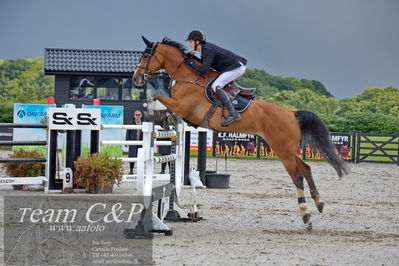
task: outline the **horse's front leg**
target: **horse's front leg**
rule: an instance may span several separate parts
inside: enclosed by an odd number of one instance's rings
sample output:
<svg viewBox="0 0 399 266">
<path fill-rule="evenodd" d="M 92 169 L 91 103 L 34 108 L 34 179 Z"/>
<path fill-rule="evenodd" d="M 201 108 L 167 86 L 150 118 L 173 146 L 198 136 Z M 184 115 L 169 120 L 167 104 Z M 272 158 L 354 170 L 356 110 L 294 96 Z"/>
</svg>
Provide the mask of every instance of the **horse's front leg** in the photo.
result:
<svg viewBox="0 0 399 266">
<path fill-rule="evenodd" d="M 187 113 L 183 110 L 182 110 L 181 106 L 177 100 L 173 98 L 161 96 L 156 96 L 155 99 L 160 101 L 161 103 L 167 107 L 167 109 L 178 115 L 179 117 L 183 118 L 187 116 Z"/>
</svg>

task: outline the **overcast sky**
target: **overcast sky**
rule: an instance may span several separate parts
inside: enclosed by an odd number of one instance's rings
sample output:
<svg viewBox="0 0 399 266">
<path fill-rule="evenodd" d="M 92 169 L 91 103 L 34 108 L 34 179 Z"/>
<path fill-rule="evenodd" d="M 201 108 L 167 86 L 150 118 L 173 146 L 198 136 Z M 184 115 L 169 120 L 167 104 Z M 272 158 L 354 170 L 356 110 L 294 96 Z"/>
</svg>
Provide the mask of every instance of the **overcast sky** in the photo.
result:
<svg viewBox="0 0 399 266">
<path fill-rule="evenodd" d="M 44 56 L 44 48 L 118 49 L 125 50 L 144 50 L 144 44 L 139 36 L 144 35 L 151 40 L 160 41 L 165 35 L 179 42 L 185 42 L 188 33 L 193 29 L 200 29 L 206 33 L 208 40 L 233 51 L 247 58 L 249 68 L 260 68 L 274 75 L 320 80 L 337 99 L 352 97 L 362 92 L 365 88 L 376 87 L 399 86 L 399 0 L 216 0 L 201 0 L 197 1 L 181 0 L 111 0 L 0 0 L 0 58 L 26 58 Z"/>
</svg>

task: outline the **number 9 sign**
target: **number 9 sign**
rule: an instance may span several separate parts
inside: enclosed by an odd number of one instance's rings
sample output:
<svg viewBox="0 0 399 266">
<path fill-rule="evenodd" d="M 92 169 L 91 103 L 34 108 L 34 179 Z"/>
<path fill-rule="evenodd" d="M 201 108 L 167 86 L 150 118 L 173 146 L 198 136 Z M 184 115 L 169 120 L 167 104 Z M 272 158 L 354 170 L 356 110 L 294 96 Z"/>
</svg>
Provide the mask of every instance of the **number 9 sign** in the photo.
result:
<svg viewBox="0 0 399 266">
<path fill-rule="evenodd" d="M 63 188 L 73 188 L 73 173 L 71 168 L 65 168 L 63 178 Z"/>
</svg>

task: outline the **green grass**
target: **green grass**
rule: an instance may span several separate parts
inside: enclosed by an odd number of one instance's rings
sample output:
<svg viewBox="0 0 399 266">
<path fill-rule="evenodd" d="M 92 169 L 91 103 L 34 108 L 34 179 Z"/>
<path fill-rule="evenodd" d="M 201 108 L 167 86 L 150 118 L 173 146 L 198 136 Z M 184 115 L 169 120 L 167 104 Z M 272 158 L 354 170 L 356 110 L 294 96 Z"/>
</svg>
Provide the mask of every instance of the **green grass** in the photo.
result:
<svg viewBox="0 0 399 266">
<path fill-rule="evenodd" d="M 31 151 L 36 151 L 40 154 L 45 158 L 47 157 L 47 150 L 46 146 L 13 146 L 12 150 L 15 151 L 22 149 L 20 150 Z"/>
<path fill-rule="evenodd" d="M 102 146 L 100 150 L 100 153 L 102 153 L 106 154 L 111 157 L 121 158 L 123 155 L 122 147 L 119 145 L 112 145 L 108 146 L 108 145 L 106 146 Z M 90 146 L 83 146 L 81 151 L 82 157 L 87 157 L 90 153 Z"/>
</svg>

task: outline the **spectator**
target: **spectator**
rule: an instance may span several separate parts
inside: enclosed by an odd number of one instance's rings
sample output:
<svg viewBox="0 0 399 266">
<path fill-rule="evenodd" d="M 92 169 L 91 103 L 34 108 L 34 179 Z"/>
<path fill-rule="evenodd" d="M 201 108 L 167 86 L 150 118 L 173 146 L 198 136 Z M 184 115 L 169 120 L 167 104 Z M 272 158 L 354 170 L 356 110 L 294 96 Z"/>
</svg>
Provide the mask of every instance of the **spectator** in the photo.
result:
<svg viewBox="0 0 399 266">
<path fill-rule="evenodd" d="M 127 130 L 126 133 L 126 140 L 143 140 L 143 134 L 141 129 L 136 129 L 138 130 Z M 143 114 L 141 111 L 137 110 L 134 112 L 134 116 L 133 118 L 129 123 L 129 124 L 134 125 L 141 125 L 143 121 Z M 129 152 L 128 154 L 129 158 L 136 158 L 138 149 L 142 147 L 142 145 L 130 145 L 129 148 Z M 135 163 L 134 162 L 130 162 L 130 169 L 129 174 L 133 174 L 133 171 Z"/>
</svg>

